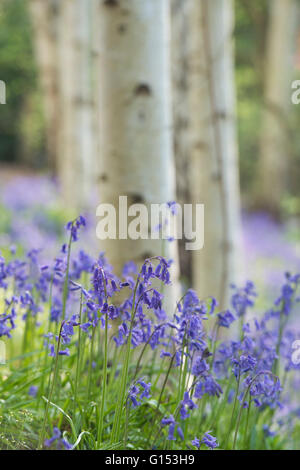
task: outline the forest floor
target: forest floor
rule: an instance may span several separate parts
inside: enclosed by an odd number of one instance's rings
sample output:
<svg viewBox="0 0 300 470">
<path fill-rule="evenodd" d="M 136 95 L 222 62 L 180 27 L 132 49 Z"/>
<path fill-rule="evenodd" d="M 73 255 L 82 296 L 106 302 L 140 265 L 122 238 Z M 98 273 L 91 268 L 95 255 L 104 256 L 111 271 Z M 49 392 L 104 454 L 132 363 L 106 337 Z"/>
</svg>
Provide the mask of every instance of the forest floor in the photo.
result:
<svg viewBox="0 0 300 470">
<path fill-rule="evenodd" d="M 20 243 L 27 249 L 47 247 L 48 256 L 53 254 L 57 243 L 56 238 L 65 222 L 67 215 L 59 202 L 59 189 L 55 181 L 45 174 L 17 166 L 7 165 L 0 167 L 0 247 L 8 243 Z M 240 270 L 241 271 L 241 283 L 250 278 L 258 287 L 263 298 L 275 295 L 283 280 L 285 272 L 295 273 L 300 271 L 300 252 L 299 221 L 289 220 L 285 223 L 280 223 L 272 218 L 269 214 L 261 212 L 249 212 L 244 209 L 242 217 L 242 253 Z M 90 249 L 97 250 L 96 239 L 93 235 L 94 229 L 91 225 L 91 229 L 87 235 Z M 93 213 L 90 218 L 94 218 Z"/>
<path fill-rule="evenodd" d="M 210 298 L 200 303 L 194 291 L 188 291 L 182 299 L 173 323 L 167 323 L 157 336 L 156 311 L 153 319 L 132 308 L 130 315 L 125 307 L 135 300 L 135 286 L 143 286 L 138 275 L 136 281 L 118 284 L 130 292 L 121 317 L 114 305 L 114 294 L 119 291 L 107 266 L 99 267 L 94 256 L 101 248 L 95 236 L 95 214 L 87 214 L 86 223 L 82 217 L 74 221 L 71 230 L 81 228 L 78 243 L 66 244 L 65 223 L 73 218 L 60 202 L 58 184 L 47 175 L 8 168 L 0 172 L 0 257 L 4 294 L 24 289 L 26 294 L 1 303 L 8 306 L 0 318 L 9 357 L 0 375 L 0 448 L 71 448 L 94 449 L 98 448 L 153 449 L 157 439 L 159 448 L 188 449 L 198 444 L 195 436 L 206 436 L 208 447 L 258 449 L 298 449 L 300 436 L 298 362 L 293 362 L 293 340 L 300 338 L 296 290 L 292 280 L 285 280 L 284 272 L 299 273 L 300 247 L 297 224 L 291 220 L 280 224 L 264 213 L 242 212 L 242 273 L 237 287 L 233 291 L 232 313 L 223 311 L 218 317 L 225 327 L 216 342 L 208 324 L 204 327 L 208 305 L 212 314 L 215 305 Z M 199 355 L 199 373 L 192 360 L 190 371 L 180 359 L 189 344 L 213 352 L 210 366 Z M 192 373 L 197 379 L 194 399 L 202 399 L 201 406 L 195 405 L 186 389 Z M 260 398 L 251 409 L 246 400 L 249 380 L 256 384 L 251 393 Z M 98 318 L 96 310 L 103 300 L 111 302 L 109 314 Z M 144 273 L 146 287 L 149 271 L 161 281 L 163 269 L 150 266 Z M 175 355 L 166 350 L 175 340 L 179 361 L 172 367 Z M 193 326 L 190 330 L 192 342 L 186 343 L 186 336 L 180 333 L 193 320 Z M 124 339 L 130 324 L 135 325 L 131 342 Z M 132 350 L 144 343 L 143 353 L 136 357 Z M 198 409 L 201 415 L 186 414 L 186 407 Z M 110 328 L 120 333 L 110 343 L 109 332 Z M 149 310 L 148 296 L 141 295 L 137 303 L 143 301 Z M 280 294 L 282 307 L 274 309 L 274 302 Z M 276 328 L 277 324 L 284 325 L 280 339 Z M 137 363 L 137 357 L 141 358 L 147 344 L 148 349 L 143 361 Z M 283 383 L 283 392 L 279 401 L 280 388 L 277 376 Z M 137 382 L 138 363 L 143 374 Z M 108 387 L 99 387 L 99 376 Z M 107 328 L 103 327 L 106 318 L 110 319 Z M 162 419 L 158 425 L 158 410 Z M 178 437 L 174 438 L 175 424 Z M 234 324 L 235 315 L 240 321 Z M 203 400 L 203 383 L 206 396 Z M 293 292 L 293 302 L 288 301 Z M 20 431 L 20 421 L 25 424 Z M 272 406 L 278 407 L 276 414 Z M 104 278 L 109 291 L 104 286 Z"/>
</svg>

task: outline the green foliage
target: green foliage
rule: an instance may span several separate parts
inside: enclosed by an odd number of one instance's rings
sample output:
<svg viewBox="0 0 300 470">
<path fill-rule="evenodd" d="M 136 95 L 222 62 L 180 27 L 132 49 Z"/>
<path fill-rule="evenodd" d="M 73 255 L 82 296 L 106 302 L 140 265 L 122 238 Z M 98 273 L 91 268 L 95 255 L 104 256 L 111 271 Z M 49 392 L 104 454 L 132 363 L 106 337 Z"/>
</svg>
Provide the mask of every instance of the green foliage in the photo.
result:
<svg viewBox="0 0 300 470">
<path fill-rule="evenodd" d="M 259 148 L 259 140 L 261 113 L 263 101 L 263 70 L 268 11 L 268 2 L 265 0 L 236 0 L 235 4 L 236 16 L 235 36 L 236 56 L 237 111 L 238 116 L 238 133 L 240 157 L 241 182 L 243 190 L 250 191 L 251 187 L 255 181 L 255 171 Z"/>
<path fill-rule="evenodd" d="M 12 162 L 16 161 L 23 145 L 24 131 L 29 141 L 33 137 L 31 132 L 41 147 L 40 125 L 41 119 L 40 102 L 36 97 L 37 79 L 37 73 L 34 60 L 31 26 L 27 8 L 27 0 L 2 0 L 0 6 L 0 79 L 6 83 L 6 98 L 7 104 L 0 107 L 0 160 Z"/>
</svg>

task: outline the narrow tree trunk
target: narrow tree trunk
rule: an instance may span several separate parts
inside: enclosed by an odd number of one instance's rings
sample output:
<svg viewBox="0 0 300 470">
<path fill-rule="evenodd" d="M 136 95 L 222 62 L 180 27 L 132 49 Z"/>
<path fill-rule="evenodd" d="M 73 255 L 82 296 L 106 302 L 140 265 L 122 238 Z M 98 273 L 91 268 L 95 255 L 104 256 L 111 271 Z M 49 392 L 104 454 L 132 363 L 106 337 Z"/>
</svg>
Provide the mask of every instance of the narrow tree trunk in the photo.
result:
<svg viewBox="0 0 300 470">
<path fill-rule="evenodd" d="M 101 165 L 99 178 L 100 202 L 111 203 L 117 208 L 119 195 L 128 195 L 128 205 L 139 202 L 148 206 L 152 203 L 164 203 L 175 198 L 175 181 L 172 145 L 172 123 L 170 83 L 171 79 L 169 55 L 170 38 L 169 29 L 169 1 L 153 0 L 146 2 L 138 0 L 100 0 L 100 105 L 101 113 L 100 125 L 101 147 Z M 164 242 L 164 248 L 161 240 L 112 240 L 106 239 L 101 245 L 117 272 L 120 272 L 124 263 L 129 260 L 133 260 L 140 264 L 146 257 L 163 254 L 177 261 L 176 243 Z M 174 296 L 171 305 L 175 304 Z M 170 291 L 167 296 L 174 295 Z"/>
<path fill-rule="evenodd" d="M 270 7 L 269 27 L 267 41 L 265 75 L 264 108 L 262 132 L 261 136 L 260 157 L 258 168 L 259 194 L 257 202 L 259 206 L 272 212 L 277 216 L 280 212 L 281 202 L 287 189 L 289 145 L 289 137 L 288 112 L 291 100 L 289 96 L 292 77 L 292 45 L 295 38 L 294 18 L 295 6 L 294 0 L 271 0 Z"/>
<path fill-rule="evenodd" d="M 239 212 L 240 208 L 237 145 L 236 134 L 233 47 L 232 39 L 234 23 L 233 18 L 233 0 L 203 0 L 199 2 L 192 2 L 190 10 L 190 49 L 189 58 L 190 82 L 189 86 L 190 98 L 191 133 L 191 158 L 189 172 L 193 203 L 205 203 L 205 244 L 203 250 L 193 251 L 193 275 L 195 288 L 201 297 L 212 295 L 218 299 L 222 308 L 228 305 L 229 283 L 234 280 L 237 272 L 237 256 L 240 232 Z"/>
<path fill-rule="evenodd" d="M 94 179 L 93 159 L 94 160 L 93 112 L 92 45 L 92 0 L 62 0 L 61 5 L 60 30 L 60 45 L 59 75 L 61 102 L 61 128 L 59 156 L 59 176 L 62 188 L 63 197 L 68 207 L 81 208 L 88 204 L 93 193 Z"/>
<path fill-rule="evenodd" d="M 59 0 L 30 0 L 30 9 L 35 40 L 34 42 L 44 104 L 48 161 L 53 172 L 56 169 L 58 156 L 58 144 L 60 121 L 59 93 L 58 88 L 58 44 L 57 31 Z"/>
<path fill-rule="evenodd" d="M 171 5 L 171 41 L 172 75 L 172 84 L 173 86 L 172 95 L 174 123 L 174 151 L 176 170 L 176 201 L 182 205 L 190 202 L 190 187 L 188 183 L 188 171 L 190 148 L 190 116 L 188 100 L 189 72 L 188 50 L 190 29 L 188 12 L 191 4 L 194 0 L 172 0 Z M 185 240 L 179 240 L 178 244 L 179 252 L 181 277 L 190 285 L 192 279 L 191 258 L 191 252 L 186 250 L 185 245 Z"/>
</svg>

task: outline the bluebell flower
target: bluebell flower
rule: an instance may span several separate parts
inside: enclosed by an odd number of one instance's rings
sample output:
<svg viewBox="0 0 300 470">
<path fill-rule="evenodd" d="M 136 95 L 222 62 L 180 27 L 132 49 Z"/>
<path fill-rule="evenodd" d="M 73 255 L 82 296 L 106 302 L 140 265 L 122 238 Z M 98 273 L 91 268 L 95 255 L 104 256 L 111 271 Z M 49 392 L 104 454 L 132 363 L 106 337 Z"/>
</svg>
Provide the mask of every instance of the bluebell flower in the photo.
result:
<svg viewBox="0 0 300 470">
<path fill-rule="evenodd" d="M 134 408 L 135 408 L 141 405 L 143 400 L 147 399 L 151 397 L 150 393 L 151 387 L 151 383 L 147 383 L 142 379 L 140 379 L 132 385 L 129 390 L 128 395 L 128 399 L 132 401 L 131 402 Z"/>
<path fill-rule="evenodd" d="M 78 240 L 78 229 L 81 227 L 85 227 L 86 225 L 86 221 L 85 219 L 81 214 L 78 218 L 73 221 L 69 222 L 68 223 L 66 227 L 67 230 L 70 231 L 73 243 L 74 242 Z"/>
<path fill-rule="evenodd" d="M 201 444 L 199 439 L 195 437 L 193 441 L 192 440 L 192 445 L 199 449 Z"/>
<path fill-rule="evenodd" d="M 235 321 L 235 318 L 232 313 L 228 310 L 224 311 L 226 312 L 222 312 L 217 315 L 218 317 L 218 325 L 222 327 L 229 328 L 231 324 Z"/>
<path fill-rule="evenodd" d="M 215 396 L 219 397 L 223 392 L 221 387 L 211 375 L 207 374 L 207 375 L 202 376 L 200 380 L 196 383 L 194 395 L 195 398 L 202 398 L 204 394 L 208 394 L 210 396 Z"/>
<path fill-rule="evenodd" d="M 189 416 L 188 410 L 192 410 L 198 407 L 190 397 L 188 392 L 187 391 L 184 393 L 184 397 L 180 404 L 180 415 L 183 420 L 187 419 Z"/>
<path fill-rule="evenodd" d="M 32 398 L 36 398 L 38 390 L 38 387 L 36 386 L 32 386 L 29 388 L 28 395 L 31 396 Z"/>
<path fill-rule="evenodd" d="M 274 437 L 276 436 L 276 432 L 271 431 L 268 425 L 266 424 L 264 425 L 263 426 L 263 430 L 266 437 Z"/>
<path fill-rule="evenodd" d="M 180 438 L 184 440 L 184 436 L 181 428 L 175 420 L 174 416 L 170 415 L 169 417 L 166 417 L 161 420 L 161 423 L 162 427 L 167 426 L 168 426 L 168 435 L 167 439 L 170 441 L 174 441 L 176 440 L 175 433 L 176 430 Z"/>
<path fill-rule="evenodd" d="M 68 441 L 65 437 L 61 437 L 61 432 L 57 427 L 53 427 L 53 434 L 51 438 L 44 441 L 44 445 L 49 448 L 53 446 L 54 442 L 56 444 L 56 448 L 59 449 L 71 450 L 73 447 Z"/>
<path fill-rule="evenodd" d="M 202 437 L 201 443 L 203 443 L 203 444 L 211 449 L 213 449 L 219 446 L 217 439 L 210 434 L 212 432 L 210 431 L 209 431 L 205 433 L 203 439 Z"/>
<path fill-rule="evenodd" d="M 51 438 L 44 441 L 44 445 L 47 447 L 51 447 L 53 443 L 60 439 L 61 435 L 61 431 L 56 427 L 54 427 L 53 430 L 53 434 Z"/>
<path fill-rule="evenodd" d="M 248 281 L 244 288 L 237 288 L 236 286 L 232 286 L 235 292 L 232 296 L 231 301 L 232 306 L 235 312 L 238 317 L 245 316 L 248 308 L 253 306 L 254 302 L 253 298 L 257 296 L 253 282 Z"/>
<path fill-rule="evenodd" d="M 196 447 L 198 449 L 200 449 L 201 445 L 203 444 L 211 449 L 213 449 L 219 446 L 217 439 L 211 435 L 211 431 L 207 431 L 209 432 L 206 432 L 201 440 L 196 437 L 194 439 L 192 442 L 192 445 Z"/>
<path fill-rule="evenodd" d="M 205 372 L 209 370 L 209 366 L 205 360 L 201 357 L 197 357 L 192 366 L 192 374 L 196 376 L 200 376 L 201 375 Z"/>
</svg>

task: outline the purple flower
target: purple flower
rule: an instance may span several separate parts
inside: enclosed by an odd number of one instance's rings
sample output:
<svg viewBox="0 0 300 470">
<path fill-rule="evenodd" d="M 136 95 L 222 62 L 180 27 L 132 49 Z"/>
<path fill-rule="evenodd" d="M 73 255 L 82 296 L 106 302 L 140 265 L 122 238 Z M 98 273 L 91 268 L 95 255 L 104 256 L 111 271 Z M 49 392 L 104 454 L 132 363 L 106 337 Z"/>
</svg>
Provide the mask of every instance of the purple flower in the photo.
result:
<svg viewBox="0 0 300 470">
<path fill-rule="evenodd" d="M 235 318 L 229 310 L 225 310 L 227 311 L 220 313 L 217 315 L 219 320 L 218 323 L 218 325 L 222 327 L 229 328 L 231 324 L 235 321 Z"/>
<path fill-rule="evenodd" d="M 276 432 L 271 431 L 268 425 L 264 424 L 266 425 L 263 425 L 263 430 L 266 437 L 274 437 L 276 436 Z"/>
<path fill-rule="evenodd" d="M 68 441 L 65 437 L 61 438 L 61 432 L 57 427 L 53 427 L 53 434 L 51 438 L 44 441 L 44 445 L 47 447 L 52 447 L 55 442 L 56 444 L 56 448 L 59 449 L 71 450 L 73 447 Z"/>
<path fill-rule="evenodd" d="M 192 442 L 192 445 L 196 447 L 198 449 L 200 449 L 201 445 L 203 444 L 211 449 L 213 449 L 219 446 L 217 439 L 210 434 L 211 432 L 212 431 L 207 431 L 209 432 L 206 432 L 201 440 L 196 437 L 195 438 Z"/>
<path fill-rule="evenodd" d="M 201 375 L 205 372 L 209 370 L 209 366 L 205 360 L 204 361 L 201 357 L 197 357 L 192 367 L 192 374 L 196 376 L 200 376 Z"/>
<path fill-rule="evenodd" d="M 243 374 L 254 370 L 255 366 L 257 365 L 257 361 L 255 357 L 249 354 L 245 354 L 247 355 L 241 355 L 239 359 L 240 360 L 234 359 L 232 360 L 233 366 L 233 371 L 235 376 L 237 377 L 241 374 Z"/>
<path fill-rule="evenodd" d="M 195 437 L 196 438 L 192 441 L 192 445 L 198 448 L 199 449 L 201 444 L 199 439 Z"/>
<path fill-rule="evenodd" d="M 81 214 L 78 218 L 73 221 L 69 222 L 66 227 L 67 230 L 70 231 L 73 243 L 74 242 L 78 240 L 78 230 L 81 226 L 82 227 L 86 226 L 86 221 L 85 219 Z"/>
<path fill-rule="evenodd" d="M 212 432 L 210 431 L 209 431 L 205 433 L 203 439 L 202 437 L 201 443 L 203 443 L 203 444 L 211 449 L 213 449 L 219 446 L 217 439 L 210 434 Z"/>
<path fill-rule="evenodd" d="M 231 299 L 232 306 L 235 312 L 238 317 L 245 316 L 248 307 L 252 307 L 254 304 L 253 298 L 257 295 L 255 291 L 254 284 L 248 280 L 245 287 L 240 289 L 235 286 L 232 286 L 235 291 Z"/>
<path fill-rule="evenodd" d="M 168 426 L 168 435 L 167 439 L 170 441 L 174 441 L 176 440 L 175 433 L 176 429 L 180 438 L 184 440 L 184 436 L 181 428 L 175 420 L 173 415 L 171 415 L 167 418 L 163 418 L 161 422 L 161 424 L 164 428 L 164 426 Z"/>
<path fill-rule="evenodd" d="M 141 405 L 143 400 L 151 397 L 150 392 L 151 387 L 151 383 L 146 383 L 143 379 L 139 379 L 136 383 L 131 386 L 128 393 L 128 399 L 130 399 L 133 406 L 135 408 Z"/>
<path fill-rule="evenodd" d="M 196 408 L 197 408 L 197 406 L 190 397 L 188 392 L 187 391 L 184 393 L 184 397 L 182 401 L 181 400 L 180 413 L 181 419 L 186 420 L 189 416 L 188 410 L 192 410 Z"/>
<path fill-rule="evenodd" d="M 34 398 L 36 398 L 38 390 L 38 387 L 36 386 L 32 386 L 29 388 L 28 395 Z"/>
<path fill-rule="evenodd" d="M 44 445 L 47 447 L 51 447 L 54 442 L 60 439 L 61 435 L 61 434 L 60 430 L 56 427 L 54 427 L 53 430 L 53 434 L 51 438 L 45 440 Z"/>
<path fill-rule="evenodd" d="M 215 396 L 219 397 L 223 392 L 221 387 L 215 380 L 212 376 L 208 374 L 209 375 L 203 376 L 201 377 L 200 381 L 197 382 L 195 389 L 194 397 L 197 398 L 202 398 L 204 394 L 208 394 L 210 396 Z"/>
</svg>

